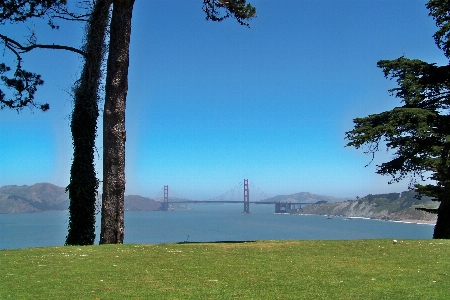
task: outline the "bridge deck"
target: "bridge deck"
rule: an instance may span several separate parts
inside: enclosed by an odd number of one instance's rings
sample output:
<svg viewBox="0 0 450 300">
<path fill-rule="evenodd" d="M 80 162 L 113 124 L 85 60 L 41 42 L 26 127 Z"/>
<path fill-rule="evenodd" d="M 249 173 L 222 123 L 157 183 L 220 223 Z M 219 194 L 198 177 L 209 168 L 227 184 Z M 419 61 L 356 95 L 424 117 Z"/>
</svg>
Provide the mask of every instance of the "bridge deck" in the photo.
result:
<svg viewBox="0 0 450 300">
<path fill-rule="evenodd" d="M 214 201 L 204 200 L 182 200 L 180 201 L 170 201 L 171 204 L 182 203 L 243 203 L 243 201 L 223 200 Z M 289 202 L 284 202 L 266 201 L 249 201 L 249 203 L 256 204 L 266 204 L 285 203 L 291 203 Z M 309 205 L 314 203 L 304 203 L 292 202 L 292 204 Z"/>
</svg>

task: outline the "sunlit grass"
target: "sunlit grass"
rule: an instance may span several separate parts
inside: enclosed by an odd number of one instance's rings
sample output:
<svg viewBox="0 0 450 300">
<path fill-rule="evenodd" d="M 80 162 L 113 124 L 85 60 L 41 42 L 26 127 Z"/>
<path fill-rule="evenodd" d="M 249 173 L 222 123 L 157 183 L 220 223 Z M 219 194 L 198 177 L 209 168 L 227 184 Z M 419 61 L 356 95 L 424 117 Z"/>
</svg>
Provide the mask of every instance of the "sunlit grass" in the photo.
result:
<svg viewBox="0 0 450 300">
<path fill-rule="evenodd" d="M 313 298 L 332 299 L 447 299 L 450 268 L 450 242 L 446 240 L 400 240 L 395 244 L 390 240 L 357 240 L 353 241 L 263 241 L 243 243 L 198 243 L 192 244 L 122 245 L 36 248 L 0 251 L 0 299 L 121 299 L 125 298 L 142 299 L 309 299 Z"/>
</svg>

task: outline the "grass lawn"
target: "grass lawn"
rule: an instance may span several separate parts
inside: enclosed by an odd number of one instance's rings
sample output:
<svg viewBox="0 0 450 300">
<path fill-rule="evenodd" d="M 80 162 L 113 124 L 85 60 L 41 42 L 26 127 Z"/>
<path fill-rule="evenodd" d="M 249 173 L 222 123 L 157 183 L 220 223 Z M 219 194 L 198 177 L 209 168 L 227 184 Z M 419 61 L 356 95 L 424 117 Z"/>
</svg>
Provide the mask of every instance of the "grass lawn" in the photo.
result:
<svg viewBox="0 0 450 300">
<path fill-rule="evenodd" d="M 263 241 L 240 243 L 202 243 L 139 245 L 132 244 L 76 247 L 68 246 L 0 251 L 0 299 L 448 299 L 450 290 L 450 240 L 400 240 L 395 245 L 391 240 L 309 241 Z"/>
</svg>

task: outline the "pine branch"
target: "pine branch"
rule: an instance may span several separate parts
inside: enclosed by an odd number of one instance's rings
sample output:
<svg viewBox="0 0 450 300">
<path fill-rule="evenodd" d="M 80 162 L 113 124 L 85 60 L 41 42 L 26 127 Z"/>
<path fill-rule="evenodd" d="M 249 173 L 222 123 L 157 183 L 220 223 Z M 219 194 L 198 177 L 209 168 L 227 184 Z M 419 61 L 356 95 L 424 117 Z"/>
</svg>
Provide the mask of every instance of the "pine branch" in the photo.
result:
<svg viewBox="0 0 450 300">
<path fill-rule="evenodd" d="M 37 48 L 44 49 L 54 49 L 65 50 L 77 53 L 83 56 L 87 55 L 86 54 L 85 52 L 81 51 L 82 50 L 70 46 L 50 44 L 37 44 L 33 43 L 28 46 L 24 46 L 18 42 L 2 34 L 0 34 L 0 38 L 4 41 L 6 47 L 12 51 L 17 55 L 20 55 L 21 53 L 25 53 Z"/>
</svg>

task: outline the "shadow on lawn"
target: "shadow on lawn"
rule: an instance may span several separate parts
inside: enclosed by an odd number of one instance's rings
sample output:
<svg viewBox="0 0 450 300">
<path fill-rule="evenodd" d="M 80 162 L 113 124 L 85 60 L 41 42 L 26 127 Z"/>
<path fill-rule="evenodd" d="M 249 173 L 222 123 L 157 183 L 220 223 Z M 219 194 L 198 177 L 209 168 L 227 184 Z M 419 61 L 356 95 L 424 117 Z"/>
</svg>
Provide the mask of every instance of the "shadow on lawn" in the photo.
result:
<svg viewBox="0 0 450 300">
<path fill-rule="evenodd" d="M 184 241 L 182 242 L 178 242 L 175 244 L 189 244 L 206 243 L 252 243 L 257 241 L 218 241 L 202 242 L 196 242 L 188 241 Z"/>
</svg>

